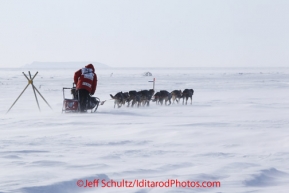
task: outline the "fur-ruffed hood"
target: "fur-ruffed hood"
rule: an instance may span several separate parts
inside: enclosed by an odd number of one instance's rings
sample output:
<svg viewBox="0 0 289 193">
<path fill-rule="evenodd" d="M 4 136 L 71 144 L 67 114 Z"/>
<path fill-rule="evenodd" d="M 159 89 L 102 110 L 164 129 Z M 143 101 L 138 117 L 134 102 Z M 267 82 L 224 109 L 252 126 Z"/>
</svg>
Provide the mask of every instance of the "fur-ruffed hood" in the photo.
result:
<svg viewBox="0 0 289 193">
<path fill-rule="evenodd" d="M 93 64 L 89 64 L 86 66 L 84 67 L 87 68 L 92 69 L 93 72 L 95 72 L 95 70 Z"/>
</svg>

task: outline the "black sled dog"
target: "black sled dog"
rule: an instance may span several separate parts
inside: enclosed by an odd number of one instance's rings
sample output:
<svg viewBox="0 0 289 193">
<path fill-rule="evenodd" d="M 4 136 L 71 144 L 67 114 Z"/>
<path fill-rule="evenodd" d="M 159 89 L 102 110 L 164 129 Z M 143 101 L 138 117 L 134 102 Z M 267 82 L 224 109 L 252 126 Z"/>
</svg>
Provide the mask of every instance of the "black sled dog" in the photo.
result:
<svg viewBox="0 0 289 193">
<path fill-rule="evenodd" d="M 143 106 L 147 105 L 145 106 L 149 106 L 149 103 L 152 98 L 153 94 L 154 94 L 154 90 L 152 89 L 148 90 L 144 90 L 140 91 L 141 99 L 141 103 Z"/>
<path fill-rule="evenodd" d="M 192 103 L 192 97 L 194 93 L 194 90 L 192 89 L 185 89 L 182 94 L 183 102 L 184 105 L 184 101 L 186 98 L 186 105 L 187 103 L 187 102 L 190 97 L 191 101 L 191 105 Z"/>
<path fill-rule="evenodd" d="M 159 96 L 159 101 L 162 106 L 163 102 L 164 101 L 165 101 L 165 105 L 170 105 L 171 104 L 171 100 L 172 96 L 170 92 L 169 94 L 169 92 L 165 90 L 161 90 Z M 169 104 L 166 103 L 169 102 Z"/>
<path fill-rule="evenodd" d="M 120 108 L 125 101 L 124 102 L 124 97 L 122 92 L 118 92 L 114 97 L 111 93 L 110 95 L 113 100 L 114 98 L 114 109 L 117 104 L 118 108 Z"/>
</svg>

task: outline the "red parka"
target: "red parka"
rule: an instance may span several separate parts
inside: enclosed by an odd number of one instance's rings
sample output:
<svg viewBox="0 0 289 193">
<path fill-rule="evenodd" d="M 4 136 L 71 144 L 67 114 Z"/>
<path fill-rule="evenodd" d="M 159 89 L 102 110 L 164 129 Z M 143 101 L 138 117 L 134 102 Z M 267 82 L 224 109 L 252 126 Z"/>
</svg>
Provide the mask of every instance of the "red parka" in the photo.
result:
<svg viewBox="0 0 289 193">
<path fill-rule="evenodd" d="M 74 82 L 76 85 L 76 89 L 86 89 L 92 95 L 94 94 L 96 89 L 97 83 L 97 75 L 95 74 L 95 70 L 93 65 L 92 64 L 88 64 L 88 65 L 81 69 L 75 72 L 74 77 Z"/>
</svg>

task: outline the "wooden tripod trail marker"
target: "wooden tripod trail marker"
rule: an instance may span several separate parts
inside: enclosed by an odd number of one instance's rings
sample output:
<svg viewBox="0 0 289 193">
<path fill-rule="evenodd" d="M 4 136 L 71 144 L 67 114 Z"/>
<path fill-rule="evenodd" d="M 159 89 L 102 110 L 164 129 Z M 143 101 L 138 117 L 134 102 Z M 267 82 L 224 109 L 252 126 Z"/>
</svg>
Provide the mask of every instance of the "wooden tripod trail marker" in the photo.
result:
<svg viewBox="0 0 289 193">
<path fill-rule="evenodd" d="M 36 92 L 37 92 L 45 102 L 50 108 L 51 109 L 52 109 L 51 107 L 45 99 L 37 89 L 34 85 L 33 83 L 33 79 L 35 78 L 38 73 L 37 71 L 36 73 L 31 79 L 31 75 L 30 71 L 28 72 L 29 74 L 30 79 L 29 77 L 28 79 L 28 76 L 23 72 L 22 72 L 25 77 L 28 81 L 28 84 L 27 85 L 15 101 L 6 113 L 7 114 L 12 108 L 15 104 L 25 91 L 28 87 L 31 84 L 38 107 L 39 111 L 41 111 L 40 108 L 36 93 Z M 35 89 L 36 91 L 35 93 Z"/>
</svg>

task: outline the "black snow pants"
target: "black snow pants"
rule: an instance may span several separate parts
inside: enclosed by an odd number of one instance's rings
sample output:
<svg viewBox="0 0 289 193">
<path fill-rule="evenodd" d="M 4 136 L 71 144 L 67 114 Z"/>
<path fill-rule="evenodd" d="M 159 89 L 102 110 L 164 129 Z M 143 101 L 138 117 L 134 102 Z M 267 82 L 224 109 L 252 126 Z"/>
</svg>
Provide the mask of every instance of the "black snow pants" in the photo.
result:
<svg viewBox="0 0 289 193">
<path fill-rule="evenodd" d="M 85 89 L 79 89 L 78 92 L 80 107 L 80 112 L 85 112 L 87 111 L 87 107 L 89 100 L 88 102 L 89 98 L 89 92 Z"/>
</svg>

